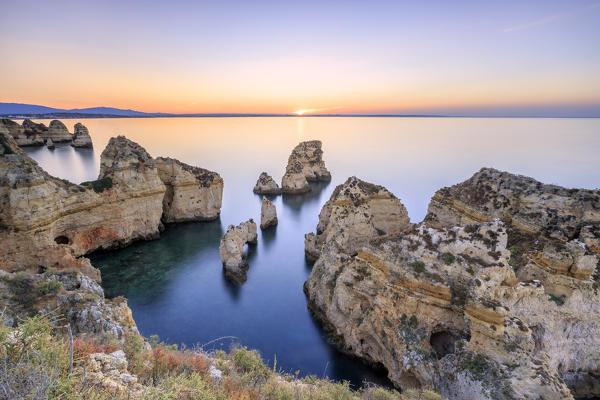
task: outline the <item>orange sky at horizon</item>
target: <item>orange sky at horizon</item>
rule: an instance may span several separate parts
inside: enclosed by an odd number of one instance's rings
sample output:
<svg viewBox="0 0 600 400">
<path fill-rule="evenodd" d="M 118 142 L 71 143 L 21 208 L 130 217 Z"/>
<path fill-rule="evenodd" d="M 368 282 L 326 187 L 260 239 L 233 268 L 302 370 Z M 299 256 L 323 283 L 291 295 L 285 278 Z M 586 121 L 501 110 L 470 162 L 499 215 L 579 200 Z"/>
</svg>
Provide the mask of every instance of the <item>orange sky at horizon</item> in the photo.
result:
<svg viewBox="0 0 600 400">
<path fill-rule="evenodd" d="M 308 3 L 302 8 L 267 3 L 250 6 L 238 3 L 234 11 L 222 6 L 182 2 L 178 8 L 152 2 L 145 7 L 110 1 L 92 4 L 63 0 L 55 4 L 27 1 L 7 3 L 0 25 L 0 44 L 6 56 L 0 66 L 0 102 L 27 103 L 67 109 L 105 106 L 148 112 L 185 113 L 290 113 L 300 110 L 327 113 L 466 113 L 470 110 L 539 107 L 600 108 L 600 52 L 593 34 L 598 32 L 600 8 L 586 8 L 586 3 L 577 1 L 568 7 L 563 3 L 491 5 L 464 5 L 457 8 L 440 1 L 434 14 L 427 8 L 389 3 L 378 8 L 359 3 L 345 3 L 345 7 Z M 545 23 L 529 23 L 548 13 L 559 15 Z"/>
</svg>

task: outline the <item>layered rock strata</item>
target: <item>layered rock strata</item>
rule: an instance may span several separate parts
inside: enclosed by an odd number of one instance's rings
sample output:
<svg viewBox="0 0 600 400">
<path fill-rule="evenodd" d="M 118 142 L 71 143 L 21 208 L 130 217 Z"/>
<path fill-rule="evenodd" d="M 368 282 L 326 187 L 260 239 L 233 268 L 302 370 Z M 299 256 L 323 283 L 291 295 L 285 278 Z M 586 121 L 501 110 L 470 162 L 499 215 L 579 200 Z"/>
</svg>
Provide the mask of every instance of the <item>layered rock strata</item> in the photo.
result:
<svg viewBox="0 0 600 400">
<path fill-rule="evenodd" d="M 276 208 L 274 204 L 269 200 L 263 196 L 261 206 L 261 219 L 260 228 L 265 229 L 269 227 L 276 226 L 278 222 Z"/>
<path fill-rule="evenodd" d="M 23 121 L 24 126 L 21 126 L 17 123 L 11 120 L 7 119 L 0 119 L 0 131 L 10 135 L 15 141 L 19 146 L 40 146 L 44 145 L 44 139 L 36 132 L 25 128 L 25 121 L 32 122 L 28 120 Z"/>
<path fill-rule="evenodd" d="M 88 128 L 80 123 L 76 123 L 74 127 L 74 133 L 72 137 L 72 141 L 71 146 L 79 148 L 92 148 L 93 146 L 92 140 L 89 134 Z"/>
<path fill-rule="evenodd" d="M 167 188 L 163 201 L 163 222 L 201 221 L 213 220 L 219 217 L 222 203 L 223 179 L 215 172 L 185 164 L 175 159 L 159 157 L 156 161 L 160 178 Z"/>
<path fill-rule="evenodd" d="M 259 177 L 253 189 L 254 194 L 272 195 L 276 195 L 281 194 L 281 189 L 272 177 L 265 172 L 262 172 Z"/>
<path fill-rule="evenodd" d="M 27 270 L 34 271 L 58 267 L 66 258 L 82 255 L 99 248 L 107 248 L 123 246 L 135 240 L 156 238 L 159 234 L 166 188 L 161 179 L 154 159 L 140 146 L 122 136 L 111 139 L 102 154 L 99 179 L 78 185 L 50 176 L 20 149 L 9 135 L 0 132 L 0 140 L 3 154 L 0 159 L 0 268 L 10 271 Z M 201 202 L 184 210 L 189 214 L 211 217 L 219 211 L 214 208 L 220 205 L 220 200 L 207 204 Z M 219 198 L 222 185 L 220 178 L 212 177 L 216 192 Z M 166 214 L 178 218 L 182 217 L 178 209 L 168 208 Z M 57 252 L 57 246 L 65 247 L 55 261 L 49 256 Z M 171 177 L 170 182 L 186 182 L 186 178 Z M 202 187 L 201 191 L 206 189 L 209 193 L 214 189 Z"/>
<path fill-rule="evenodd" d="M 248 264 L 244 254 L 244 244 L 255 244 L 257 241 L 257 227 L 254 221 L 251 219 L 236 226 L 230 225 L 221 240 L 219 248 L 220 257 L 227 277 L 239 283 L 245 283 Z"/>
<path fill-rule="evenodd" d="M 318 235 L 308 234 L 306 240 L 306 253 L 318 259 L 304 288 L 311 309 L 324 323 L 342 348 L 370 362 L 385 366 L 392 381 L 400 387 L 432 386 L 449 398 L 508 399 L 521 398 L 568 399 L 573 395 L 584 396 L 598 394 L 597 378 L 599 369 L 600 299 L 595 282 L 585 278 L 592 264 L 598 264 L 598 258 L 582 241 L 577 250 L 567 243 L 565 253 L 545 247 L 558 244 L 537 234 L 544 244 L 541 249 L 542 258 L 528 258 L 519 253 L 518 263 L 511 245 L 512 226 L 505 225 L 500 219 L 488 218 L 475 224 L 462 224 L 455 216 L 451 223 L 430 226 L 426 221 L 393 234 L 366 234 L 364 210 L 355 206 L 369 197 L 364 193 L 354 193 L 354 202 L 339 203 L 339 195 L 348 189 L 348 182 L 337 189 L 320 214 Z M 436 217 L 456 214 L 456 208 L 445 209 L 436 205 Z M 571 211 L 582 219 L 573 226 L 587 225 L 590 213 L 577 214 L 577 205 Z M 518 242 L 536 254 L 540 252 L 526 239 Z M 561 223 L 547 226 L 549 233 L 560 229 Z M 562 274 L 556 268 L 559 263 L 570 273 Z M 327 209 L 337 201 L 338 210 L 333 212 Z M 491 191 L 485 185 L 478 193 Z"/>
<path fill-rule="evenodd" d="M 322 156 L 323 154 L 321 141 L 315 140 L 302 142 L 295 147 L 289 157 L 285 173 L 282 179 L 282 192 L 289 194 L 305 193 L 311 190 L 308 181 L 331 181 L 331 175 L 325 166 Z"/>
</svg>

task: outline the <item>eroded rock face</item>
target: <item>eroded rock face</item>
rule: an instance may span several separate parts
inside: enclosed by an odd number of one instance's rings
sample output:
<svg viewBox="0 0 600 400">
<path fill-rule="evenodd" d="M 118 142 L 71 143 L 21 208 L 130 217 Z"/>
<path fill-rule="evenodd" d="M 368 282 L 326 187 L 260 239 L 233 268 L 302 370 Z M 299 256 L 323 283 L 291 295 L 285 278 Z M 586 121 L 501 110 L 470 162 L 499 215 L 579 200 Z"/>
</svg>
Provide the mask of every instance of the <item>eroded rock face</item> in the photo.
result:
<svg viewBox="0 0 600 400">
<path fill-rule="evenodd" d="M 309 259 L 315 259 L 319 257 L 322 245 L 326 242 L 332 242 L 342 251 L 349 254 L 356 252 L 370 239 L 382 235 L 397 234 L 409 228 L 410 222 L 406 209 L 399 199 L 383 187 L 366 182 L 354 177 L 349 177 L 345 183 L 336 187 L 330 198 L 323 207 L 320 213 L 316 234 L 310 233 L 305 236 L 305 253 Z"/>
<path fill-rule="evenodd" d="M 79 148 L 92 148 L 93 146 L 92 140 L 89 134 L 88 128 L 80 123 L 76 123 L 74 127 L 74 133 L 72 139 L 72 146 Z"/>
<path fill-rule="evenodd" d="M 61 121 L 57 120 L 52 120 L 49 125 L 46 133 L 42 135 L 43 139 L 51 138 L 54 143 L 67 142 L 71 142 L 73 139 L 73 135 L 69 132 L 67 128 Z"/>
<path fill-rule="evenodd" d="M 353 230 L 354 205 L 349 203 L 343 219 L 327 209 L 335 194 L 322 211 L 316 236 L 306 236 L 307 252 L 318 258 L 304 287 L 311 309 L 330 331 L 342 348 L 370 362 L 384 365 L 394 383 L 402 387 L 430 385 L 450 399 L 478 398 L 483 399 L 542 398 L 549 399 L 572 399 L 568 384 L 577 396 L 594 395 L 598 390 L 600 299 L 595 281 L 581 279 L 598 259 L 583 243 L 576 249 L 569 244 L 560 249 L 552 248 L 556 243 L 544 239 L 540 249 L 530 248 L 528 239 L 519 242 L 530 251 L 541 256 L 529 258 L 520 254 L 517 261 L 511 242 L 512 228 L 497 219 L 486 218 L 482 223 L 431 227 L 426 221 L 396 235 L 365 236 L 353 246 L 337 238 L 352 237 L 345 232 Z M 573 273 L 562 274 L 548 268 L 544 263 L 567 269 Z M 365 223 L 359 217 L 357 224 L 362 227 Z"/>
<path fill-rule="evenodd" d="M 134 240 L 154 238 L 158 236 L 165 187 L 159 177 L 155 163 L 142 147 L 122 137 L 111 139 L 101 158 L 100 179 L 83 186 L 53 177 L 47 173 L 22 151 L 11 138 L 0 133 L 0 139 L 6 148 L 0 160 L 0 264 L 4 270 L 12 271 L 34 268 L 46 254 L 46 250 L 58 244 L 68 246 L 73 255 L 77 256 L 99 248 L 107 248 L 124 245 Z"/>
<path fill-rule="evenodd" d="M 220 257 L 227 276 L 237 282 L 241 283 L 245 282 L 248 265 L 244 255 L 244 246 L 246 243 L 253 244 L 257 243 L 257 227 L 254 221 L 251 219 L 236 226 L 230 225 L 221 240 L 219 248 Z"/>
<path fill-rule="evenodd" d="M 543 184 L 531 178 L 487 168 L 483 168 L 467 181 L 450 187 L 443 188 L 436 192 L 430 203 L 425 221 L 431 226 L 455 226 L 488 221 L 499 218 L 508 225 L 521 231 L 538 234 L 563 240 L 570 240 L 578 237 L 583 226 L 600 224 L 600 190 L 566 189 L 558 186 Z"/>
<path fill-rule="evenodd" d="M 47 138 L 49 139 L 46 139 L 45 143 L 47 148 L 50 149 L 55 149 L 55 147 L 54 143 L 51 138 Z"/>
<path fill-rule="evenodd" d="M 278 222 L 276 208 L 274 204 L 269 200 L 263 196 L 262 200 L 261 209 L 261 219 L 260 228 L 265 229 L 272 226 L 276 226 Z"/>
<path fill-rule="evenodd" d="M 164 222 L 201 221 L 213 220 L 219 217 L 222 203 L 223 179 L 215 172 L 185 164 L 175 159 L 158 157 L 156 161 L 160 178 L 166 186 L 166 191 L 163 201 L 163 218 Z"/>
<path fill-rule="evenodd" d="M 331 176 L 322 159 L 322 141 L 314 140 L 299 143 L 293 150 L 289 158 L 285 174 L 282 179 L 282 192 L 289 194 L 304 193 L 311 190 L 308 181 L 331 181 Z"/>
<path fill-rule="evenodd" d="M 38 132 L 25 128 L 26 122 L 29 121 L 32 125 L 33 123 L 28 120 L 23 121 L 23 126 L 21 126 L 17 123 L 9 119 L 0 119 L 0 131 L 3 131 L 13 137 L 16 143 L 20 146 L 39 146 L 44 145 L 44 141 Z"/>
<path fill-rule="evenodd" d="M 265 172 L 262 172 L 259 177 L 253 190 L 254 194 L 277 195 L 282 193 L 281 189 L 272 177 Z"/>
<path fill-rule="evenodd" d="M 45 313 L 51 313 L 61 318 L 61 324 L 70 324 L 74 335 L 85 333 L 98 334 L 108 334 L 117 339 L 122 339 L 125 333 L 139 334 L 130 310 L 125 299 L 121 297 L 113 299 L 105 299 L 103 289 L 96 281 L 77 271 L 61 271 L 32 274 L 24 272 L 10 273 L 0 270 L 0 305 L 4 311 L 4 319 L 15 326 L 19 319 Z"/>
</svg>

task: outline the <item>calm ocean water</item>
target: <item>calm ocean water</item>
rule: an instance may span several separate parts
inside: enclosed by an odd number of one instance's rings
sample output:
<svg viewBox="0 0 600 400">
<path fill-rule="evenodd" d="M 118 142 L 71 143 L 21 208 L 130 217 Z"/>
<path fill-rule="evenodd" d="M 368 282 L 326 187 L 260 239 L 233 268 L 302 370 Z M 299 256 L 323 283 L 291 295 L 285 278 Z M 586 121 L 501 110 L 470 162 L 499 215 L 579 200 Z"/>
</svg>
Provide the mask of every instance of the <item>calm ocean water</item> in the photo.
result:
<svg viewBox="0 0 600 400">
<path fill-rule="evenodd" d="M 45 148 L 27 149 L 28 153 L 52 174 L 77 183 L 98 178 L 100 153 L 112 136 L 124 135 L 145 147 L 152 156 L 170 156 L 190 164 L 217 171 L 225 181 L 223 206 L 220 220 L 207 223 L 191 223 L 168 226 L 160 240 L 137 243 L 122 250 L 92 255 L 93 264 L 102 270 L 103 285 L 108 295 L 127 297 L 140 331 L 145 335 L 157 334 L 169 343 L 203 344 L 222 337 L 236 337 L 214 341 L 207 348 L 228 348 L 233 340 L 260 351 L 267 362 L 277 359 L 277 366 L 287 371 L 349 380 L 356 385 L 366 380 L 384 383 L 383 375 L 344 355 L 327 343 L 324 333 L 308 312 L 302 286 L 312 267 L 304 259 L 303 234 L 315 230 L 320 209 L 335 187 L 352 175 L 385 186 L 403 201 L 413 222 L 422 221 L 431 196 L 437 189 L 463 181 L 482 167 L 493 167 L 568 187 L 600 188 L 600 119 L 390 118 L 293 118 L 194 118 L 62 120 L 72 130 L 74 123 L 81 122 L 89 128 L 95 148 L 75 150 L 69 146 L 61 146 L 52 151 Z M 260 197 L 251 192 L 259 173 L 265 170 L 280 182 L 290 152 L 298 142 L 311 139 L 323 140 L 324 158 L 333 178 L 331 183 L 315 185 L 311 194 L 274 198 L 280 224 L 274 229 L 259 233 L 258 245 L 249 249 L 248 281 L 239 287 L 224 278 L 218 252 L 219 239 L 227 226 L 252 218 L 260 220 Z"/>
</svg>

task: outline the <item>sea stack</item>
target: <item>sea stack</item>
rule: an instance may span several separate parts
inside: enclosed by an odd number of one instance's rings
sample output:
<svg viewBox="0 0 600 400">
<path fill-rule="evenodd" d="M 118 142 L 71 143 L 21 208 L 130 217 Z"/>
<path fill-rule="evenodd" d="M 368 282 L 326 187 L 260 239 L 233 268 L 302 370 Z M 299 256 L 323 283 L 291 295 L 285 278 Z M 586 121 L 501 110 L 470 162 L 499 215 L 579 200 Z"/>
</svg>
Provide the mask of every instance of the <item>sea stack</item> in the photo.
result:
<svg viewBox="0 0 600 400">
<path fill-rule="evenodd" d="M 271 195 L 277 195 L 281 194 L 281 189 L 272 177 L 265 172 L 262 172 L 259 177 L 257 181 L 253 190 L 254 194 Z"/>
<path fill-rule="evenodd" d="M 257 243 L 257 227 L 255 222 L 251 219 L 236 226 L 230 225 L 221 240 L 219 248 L 220 255 L 226 275 L 231 279 L 239 283 L 245 282 L 247 278 L 246 273 L 248 268 L 248 264 L 244 255 L 244 246 L 246 243 L 253 244 Z"/>
<path fill-rule="evenodd" d="M 44 145 L 44 140 L 39 134 L 39 133 L 26 128 L 25 123 L 30 120 L 25 120 L 22 126 L 15 122 L 9 119 L 2 118 L 0 121 L 0 129 L 10 135 L 15 141 L 19 146 L 40 146 Z"/>
<path fill-rule="evenodd" d="M 156 163 L 160 177 L 167 189 L 163 201 L 163 221 L 168 223 L 190 221 L 204 221 L 213 220 L 219 217 L 222 203 L 223 185 L 223 180 L 218 173 L 183 163 L 175 159 L 158 157 Z"/>
<path fill-rule="evenodd" d="M 325 164 L 322 158 L 323 152 L 321 148 L 323 144 L 318 140 L 301 142 L 294 148 L 288 160 L 285 174 L 282 179 L 282 192 L 288 194 L 294 194 L 305 193 L 311 190 L 308 181 L 331 181 L 331 173 L 326 169 Z"/>
<path fill-rule="evenodd" d="M 261 209 L 261 219 L 260 228 L 265 229 L 272 226 L 276 226 L 278 222 L 276 208 L 274 204 L 269 200 L 263 196 L 262 200 Z"/>
<path fill-rule="evenodd" d="M 52 120 L 49 125 L 46 133 L 41 136 L 45 139 L 51 138 L 54 143 L 68 142 L 72 141 L 73 137 L 66 127 L 61 121 L 57 120 Z"/>
<path fill-rule="evenodd" d="M 92 148 L 93 146 L 92 140 L 89 134 L 88 128 L 80 123 L 76 123 L 74 127 L 74 132 L 71 145 L 77 148 Z"/>
</svg>

